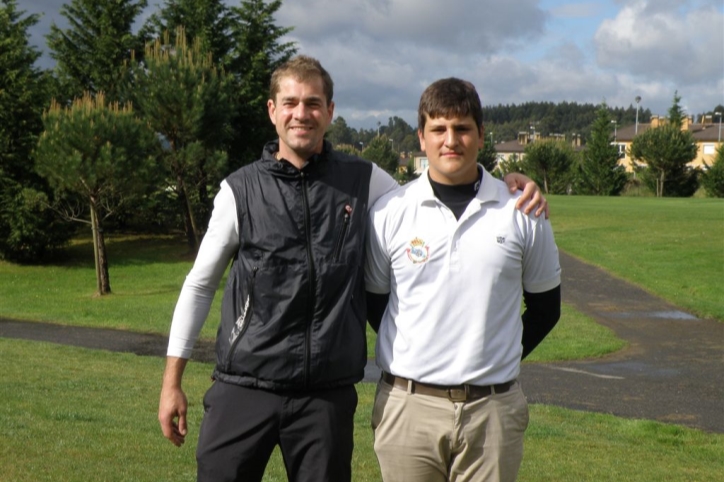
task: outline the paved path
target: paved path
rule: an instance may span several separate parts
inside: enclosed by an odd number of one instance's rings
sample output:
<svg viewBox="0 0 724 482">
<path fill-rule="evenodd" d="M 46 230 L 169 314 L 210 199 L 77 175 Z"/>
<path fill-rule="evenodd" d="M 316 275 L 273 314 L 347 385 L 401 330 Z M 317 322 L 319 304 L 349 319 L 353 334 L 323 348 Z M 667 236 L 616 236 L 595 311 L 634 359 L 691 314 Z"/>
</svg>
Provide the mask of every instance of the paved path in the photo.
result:
<svg viewBox="0 0 724 482">
<path fill-rule="evenodd" d="M 624 417 L 649 419 L 679 424 L 714 432 L 724 433 L 724 323 L 699 319 L 638 288 L 561 252 L 563 300 L 607 327 L 629 342 L 628 349 L 600 359 L 557 363 L 524 363 L 520 379 L 530 402 L 550 404 L 576 409 L 608 413 Z M 19 338 L 67 344 L 96 349 L 132 352 L 140 355 L 165 356 L 166 338 L 162 336 L 104 329 L 84 328 L 0 319 L 0 337 Z M 194 351 L 193 359 L 213 363 L 213 342 L 200 342 Z M 377 381 L 379 372 L 372 361 L 366 369 L 365 381 Z"/>
</svg>

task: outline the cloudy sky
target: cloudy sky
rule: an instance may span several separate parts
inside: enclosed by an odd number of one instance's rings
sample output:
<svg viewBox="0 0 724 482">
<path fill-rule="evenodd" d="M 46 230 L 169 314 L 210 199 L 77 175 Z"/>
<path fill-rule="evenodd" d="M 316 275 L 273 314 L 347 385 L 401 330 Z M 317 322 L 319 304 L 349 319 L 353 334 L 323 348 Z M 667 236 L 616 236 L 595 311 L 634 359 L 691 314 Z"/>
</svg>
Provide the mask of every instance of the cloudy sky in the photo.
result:
<svg viewBox="0 0 724 482">
<path fill-rule="evenodd" d="M 578 2 L 553 0 L 286 0 L 275 18 L 278 25 L 296 27 L 288 38 L 298 43 L 299 52 L 319 58 L 335 80 L 336 115 L 344 117 L 351 126 L 371 128 L 395 115 L 415 126 L 417 104 L 421 92 L 431 81 L 455 75 L 475 83 L 484 105 L 517 104 L 532 101 L 599 103 L 604 100 L 613 107 L 635 105 L 634 97 L 642 96 L 641 107 L 650 109 L 655 114 L 665 115 L 677 90 L 688 113 L 697 114 L 724 103 L 724 0 L 597 0 Z M 43 50 L 51 22 L 66 28 L 67 22 L 58 12 L 65 0 L 18 0 L 19 8 L 29 13 L 43 13 L 42 19 L 31 31 L 31 41 Z M 162 1 L 150 0 L 147 15 Z M 40 65 L 52 65 L 45 55 Z"/>
</svg>

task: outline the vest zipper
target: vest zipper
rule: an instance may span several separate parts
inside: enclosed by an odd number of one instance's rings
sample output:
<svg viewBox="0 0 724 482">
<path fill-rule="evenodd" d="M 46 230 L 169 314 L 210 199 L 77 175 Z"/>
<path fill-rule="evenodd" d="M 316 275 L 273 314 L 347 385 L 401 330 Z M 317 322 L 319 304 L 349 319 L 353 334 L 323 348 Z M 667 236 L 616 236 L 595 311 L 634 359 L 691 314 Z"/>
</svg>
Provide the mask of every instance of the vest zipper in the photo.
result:
<svg viewBox="0 0 724 482">
<path fill-rule="evenodd" d="M 311 225 L 311 217 L 307 190 L 308 186 L 307 181 L 307 177 L 304 172 L 301 172 L 302 188 L 302 198 L 304 210 L 304 223 L 306 239 L 306 249 L 308 258 L 309 284 L 309 300 L 307 308 L 307 320 L 305 344 L 304 377 L 304 384 L 305 388 L 309 388 L 309 376 L 311 361 L 311 331 L 313 319 L 313 315 L 316 304 L 316 270 L 314 262 L 312 248 Z"/>
<path fill-rule="evenodd" d="M 253 305 L 252 300 L 256 274 L 258 270 L 258 267 L 252 267 L 252 274 L 249 286 L 249 291 L 246 298 L 243 310 L 236 322 L 229 337 L 230 347 L 226 362 L 225 369 L 227 373 L 230 371 L 233 355 L 236 347 L 247 327 L 253 311 Z"/>
<path fill-rule="evenodd" d="M 344 221 L 342 229 L 338 239 L 334 254 L 333 261 L 338 262 L 346 237 L 350 220 L 350 216 L 352 211 L 352 207 L 348 204 L 344 207 Z"/>
</svg>

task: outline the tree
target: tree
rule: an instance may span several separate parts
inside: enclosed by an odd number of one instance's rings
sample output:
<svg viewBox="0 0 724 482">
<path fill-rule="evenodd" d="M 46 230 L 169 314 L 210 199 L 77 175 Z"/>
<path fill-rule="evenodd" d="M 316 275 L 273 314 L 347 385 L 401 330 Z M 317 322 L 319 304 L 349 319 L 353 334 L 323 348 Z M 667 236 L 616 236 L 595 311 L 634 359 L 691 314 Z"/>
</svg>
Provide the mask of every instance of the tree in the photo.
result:
<svg viewBox="0 0 724 482">
<path fill-rule="evenodd" d="M 345 144 L 352 145 L 353 143 L 352 131 L 347 124 L 345 119 L 339 115 L 330 125 L 327 130 L 325 137 L 335 146 L 337 146 Z"/>
<path fill-rule="evenodd" d="M 525 173 L 542 186 L 545 193 L 563 194 L 568 191 L 572 178 L 571 173 L 575 160 L 575 154 L 571 146 L 566 142 L 554 140 L 538 140 L 526 146 L 523 162 Z"/>
<path fill-rule="evenodd" d="M 235 94 L 233 102 L 237 109 L 232 124 L 239 127 L 234 130 L 229 155 L 233 168 L 258 159 L 266 142 L 277 137 L 274 127 L 268 119 L 267 105 L 271 75 L 275 69 L 294 55 L 296 48 L 293 42 L 280 42 L 280 39 L 292 31 L 291 27 L 280 27 L 274 24 L 274 15 L 281 6 L 281 0 L 274 0 L 267 3 L 263 0 L 242 0 L 241 6 L 231 8 L 234 19 L 231 34 L 233 41 L 233 46 L 225 64 L 226 70 L 236 78 Z"/>
<path fill-rule="evenodd" d="M 37 23 L 39 15 L 32 15 L 22 18 L 24 12 L 17 11 L 15 0 L 1 0 L 0 5 L 0 79 L 0 166 L 8 177 L 23 182 L 29 180 L 33 175 L 32 164 L 28 161 L 38 135 L 42 130 L 42 111 L 45 98 L 44 75 L 33 66 L 40 53 L 28 44 L 28 29 Z"/>
<path fill-rule="evenodd" d="M 93 95 L 99 92 L 104 92 L 107 99 L 114 101 L 120 100 L 120 93 L 125 82 L 126 66 L 134 51 L 142 51 L 143 44 L 141 39 L 132 33 L 131 29 L 136 18 L 147 5 L 147 0 L 72 0 L 70 4 L 63 5 L 60 10 L 61 14 L 67 18 L 72 27 L 64 30 L 53 24 L 47 38 L 52 57 L 57 61 L 56 70 L 67 99 L 79 97 L 85 92 L 89 92 Z"/>
<path fill-rule="evenodd" d="M 188 46 L 183 27 L 178 27 L 173 45 L 168 44 L 170 37 L 147 44 L 143 64 L 133 65 L 133 86 L 129 96 L 142 117 L 163 140 L 164 148 L 160 158 L 167 182 L 167 188 L 175 194 L 183 218 L 188 247 L 192 253 L 198 248 L 205 219 L 211 208 L 211 189 L 215 189 L 226 173 L 227 160 L 226 149 L 231 130 L 230 120 L 233 112 L 232 95 L 232 78 L 215 66 L 210 53 L 205 53 L 201 47 L 201 40 L 197 38 L 193 46 Z"/>
<path fill-rule="evenodd" d="M 410 159 L 407 164 L 403 172 L 397 172 L 394 177 L 397 180 L 399 184 L 403 185 L 409 182 L 418 178 L 419 174 L 415 173 L 415 169 L 414 160 Z"/>
<path fill-rule="evenodd" d="M 668 111 L 669 119 L 669 123 L 673 126 L 681 129 L 684 119 L 686 115 L 683 109 L 680 104 L 681 97 L 678 95 L 678 91 L 675 91 L 672 105 Z"/>
<path fill-rule="evenodd" d="M 129 202 L 135 193 L 143 191 L 149 182 L 150 169 L 153 164 L 148 154 L 157 143 L 156 138 L 143 122 L 134 115 L 130 104 L 121 106 L 117 103 L 106 104 L 104 95 L 86 93 L 83 97 L 74 101 L 72 105 L 64 108 L 54 101 L 43 117 L 45 130 L 41 135 L 36 149 L 37 171 L 46 178 L 59 197 L 66 195 L 85 202 L 89 211 L 90 220 L 79 217 L 80 211 L 70 208 L 63 212 L 68 220 L 90 224 L 93 237 L 97 287 L 97 293 L 102 296 L 111 292 L 103 225 L 103 220 L 112 215 L 116 207 L 125 202 Z"/>
<path fill-rule="evenodd" d="M 710 166 L 707 165 L 702 175 L 702 183 L 707 191 L 707 195 L 711 197 L 724 197 L 724 144 L 720 144 L 717 149 L 715 158 L 713 164 Z"/>
<path fill-rule="evenodd" d="M 510 173 L 521 173 L 525 174 L 526 167 L 523 162 L 517 154 L 513 154 L 507 159 L 501 159 L 498 163 L 498 170 L 493 174 L 502 179 L 506 175 Z"/>
<path fill-rule="evenodd" d="M 384 135 L 373 138 L 362 153 L 362 157 L 377 164 L 382 169 L 393 175 L 397 172 L 399 163 L 399 155 L 393 151 L 390 140 L 387 136 Z"/>
<path fill-rule="evenodd" d="M 18 11 L 15 0 L 1 0 L 0 5 L 0 97 L 0 257 L 17 261 L 41 261 L 46 254 L 67 242 L 69 232 L 55 223 L 53 214 L 41 200 L 47 199 L 48 187 L 35 172 L 32 151 L 43 128 L 42 119 L 42 108 L 48 100 L 48 76 L 33 66 L 40 53 L 28 43 L 28 29 L 37 23 L 38 15 L 24 16 L 24 12 Z"/>
<path fill-rule="evenodd" d="M 580 182 L 582 193 L 597 195 L 618 195 L 623 189 L 627 181 L 625 167 L 619 164 L 619 158 L 618 147 L 612 143 L 611 122 L 607 106 L 604 102 L 599 109 L 588 140 L 585 151 L 582 152 L 582 158 L 580 166 Z"/>
<path fill-rule="evenodd" d="M 496 150 L 492 140 L 490 141 L 485 141 L 483 148 L 478 151 L 477 162 L 482 165 L 488 172 L 492 173 L 496 168 L 498 159 Z"/>
<path fill-rule="evenodd" d="M 187 39 L 192 44 L 198 37 L 202 51 L 211 53 L 213 62 L 218 65 L 223 65 L 233 46 L 231 31 L 234 21 L 231 11 L 221 0 L 166 0 L 163 6 L 160 10 L 149 17 L 141 31 L 140 35 L 148 42 L 162 37 L 168 31 L 170 45 L 174 43 L 176 30 L 180 27 L 184 28 Z"/>
<path fill-rule="evenodd" d="M 634 162 L 634 170 L 641 175 L 642 182 L 655 192 L 657 197 L 668 196 L 690 196 L 697 190 L 697 171 L 687 166 L 697 156 L 697 147 L 690 132 L 684 131 L 674 125 L 669 124 L 650 129 L 634 138 L 630 148 L 630 156 Z M 645 167 L 638 165 L 636 161 L 645 163 Z"/>
</svg>

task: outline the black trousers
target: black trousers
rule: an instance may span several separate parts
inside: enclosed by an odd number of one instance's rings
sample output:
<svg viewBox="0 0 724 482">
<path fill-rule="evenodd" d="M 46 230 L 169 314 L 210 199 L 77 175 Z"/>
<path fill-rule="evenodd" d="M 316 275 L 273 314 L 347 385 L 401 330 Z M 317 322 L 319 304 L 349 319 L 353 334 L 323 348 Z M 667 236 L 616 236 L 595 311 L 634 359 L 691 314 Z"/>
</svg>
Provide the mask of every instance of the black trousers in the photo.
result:
<svg viewBox="0 0 724 482">
<path fill-rule="evenodd" d="M 197 482 L 260 482 L 274 447 L 280 445 L 289 482 L 350 482 L 353 444 L 353 420 L 358 400 L 354 386 L 304 393 L 278 393 L 217 382 L 213 384 L 204 397 L 204 416 L 201 425 L 197 450 Z"/>
</svg>

